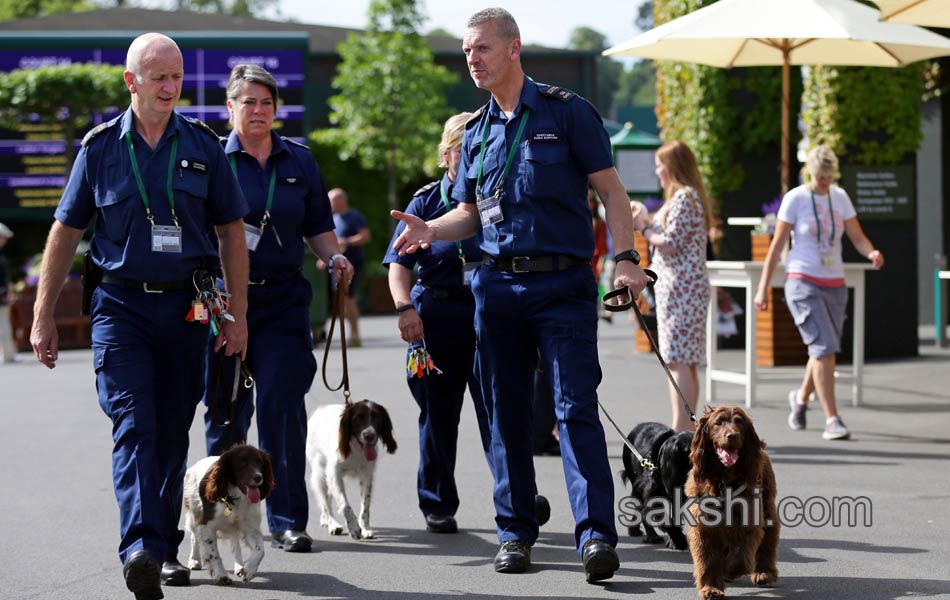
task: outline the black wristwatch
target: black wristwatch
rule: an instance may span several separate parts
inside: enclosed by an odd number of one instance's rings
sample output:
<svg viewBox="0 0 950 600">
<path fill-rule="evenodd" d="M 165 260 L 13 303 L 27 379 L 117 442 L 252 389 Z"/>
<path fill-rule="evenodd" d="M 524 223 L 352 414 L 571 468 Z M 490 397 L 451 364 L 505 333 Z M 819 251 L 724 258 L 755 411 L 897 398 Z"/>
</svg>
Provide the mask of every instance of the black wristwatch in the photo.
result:
<svg viewBox="0 0 950 600">
<path fill-rule="evenodd" d="M 623 251 L 615 255 L 614 259 L 615 263 L 619 263 L 621 261 L 628 260 L 636 265 L 640 265 L 640 256 L 638 252 L 634 249 L 628 249 L 630 250 Z"/>
</svg>

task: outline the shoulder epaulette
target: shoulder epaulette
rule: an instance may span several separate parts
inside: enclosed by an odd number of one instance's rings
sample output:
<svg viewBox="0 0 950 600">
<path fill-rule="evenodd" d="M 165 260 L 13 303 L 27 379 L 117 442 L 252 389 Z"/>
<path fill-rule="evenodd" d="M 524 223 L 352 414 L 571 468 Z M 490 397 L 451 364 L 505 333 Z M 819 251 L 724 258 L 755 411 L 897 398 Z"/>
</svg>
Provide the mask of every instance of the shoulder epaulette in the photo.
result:
<svg viewBox="0 0 950 600">
<path fill-rule="evenodd" d="M 220 141 L 220 137 L 211 127 L 201 120 L 196 118 L 190 117 L 184 117 L 186 121 L 212 136 L 216 141 Z"/>
<path fill-rule="evenodd" d="M 310 147 L 306 144 L 286 137 L 281 136 L 284 141 L 288 143 L 305 149 L 310 152 Z"/>
<path fill-rule="evenodd" d="M 98 135 L 107 129 L 115 124 L 119 120 L 115 119 L 110 121 L 102 123 L 98 125 L 88 132 L 83 138 L 81 142 L 81 146 L 87 146 L 90 141 Z"/>
<path fill-rule="evenodd" d="M 469 119 L 465 122 L 465 128 L 467 128 L 478 120 L 487 108 L 488 104 L 486 103 L 476 110 Z"/>
<path fill-rule="evenodd" d="M 563 102 L 568 102 L 577 96 L 576 93 L 559 86 L 548 86 L 548 87 L 540 90 L 543 95 L 560 100 Z"/>
<path fill-rule="evenodd" d="M 439 184 L 439 181 L 434 181 L 427 184 L 421 188 L 416 191 L 412 196 L 417 196 L 426 192 L 432 189 Z"/>
</svg>

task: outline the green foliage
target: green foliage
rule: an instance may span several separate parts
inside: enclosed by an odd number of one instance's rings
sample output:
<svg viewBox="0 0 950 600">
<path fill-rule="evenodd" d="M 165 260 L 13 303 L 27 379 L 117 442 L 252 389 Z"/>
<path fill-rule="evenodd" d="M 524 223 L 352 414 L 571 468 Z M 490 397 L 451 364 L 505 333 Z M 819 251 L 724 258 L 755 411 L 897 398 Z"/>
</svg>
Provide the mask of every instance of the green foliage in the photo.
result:
<svg viewBox="0 0 950 600">
<path fill-rule="evenodd" d="M 623 71 L 623 65 L 616 60 L 608 57 L 598 56 L 596 60 L 597 77 L 596 104 L 599 112 L 605 115 L 609 114 L 613 104 L 613 99 L 618 88 Z M 572 32 L 567 46 L 572 49 L 584 51 L 600 52 L 607 48 L 605 35 L 589 27 L 577 27 Z"/>
<path fill-rule="evenodd" d="M 633 64 L 630 68 L 625 70 L 621 73 L 617 91 L 614 96 L 613 102 L 615 106 L 651 106 L 656 104 L 656 68 L 653 62 L 648 60 L 642 60 Z"/>
<path fill-rule="evenodd" d="M 89 10 L 96 8 L 95 3 L 85 0 L 0 0 L 0 21 L 37 17 L 48 15 Z"/>
<path fill-rule="evenodd" d="M 425 161 L 432 158 L 440 137 L 443 121 L 451 113 L 444 96 L 446 88 L 457 81 L 457 76 L 441 66 L 435 65 L 431 48 L 423 37 L 417 33 L 423 19 L 415 0 L 372 0 L 369 10 L 369 22 L 364 35 L 351 34 L 338 48 L 342 59 L 332 85 L 341 92 L 329 99 L 331 122 L 338 126 L 339 155 L 341 159 L 356 157 L 364 168 L 386 170 L 389 205 L 395 209 L 398 184 L 419 176 Z"/>
<path fill-rule="evenodd" d="M 72 141 L 76 138 L 76 131 L 88 125 L 93 113 L 106 111 L 111 108 L 124 107 L 129 103 L 129 94 L 123 79 L 124 67 L 90 63 L 41 67 L 36 69 L 20 69 L 0 74 L 0 124 L 13 130 L 23 121 L 35 114 L 43 123 L 62 123 L 66 149 L 67 173 L 71 167 L 75 152 Z"/>
<path fill-rule="evenodd" d="M 807 136 L 811 145 L 828 144 L 845 163 L 866 165 L 901 163 L 918 148 L 922 134 L 920 127 L 920 101 L 925 89 L 925 79 L 921 76 L 922 64 L 915 64 L 901 69 L 846 67 L 811 67 L 804 80 L 803 114 L 807 129 Z"/>
</svg>

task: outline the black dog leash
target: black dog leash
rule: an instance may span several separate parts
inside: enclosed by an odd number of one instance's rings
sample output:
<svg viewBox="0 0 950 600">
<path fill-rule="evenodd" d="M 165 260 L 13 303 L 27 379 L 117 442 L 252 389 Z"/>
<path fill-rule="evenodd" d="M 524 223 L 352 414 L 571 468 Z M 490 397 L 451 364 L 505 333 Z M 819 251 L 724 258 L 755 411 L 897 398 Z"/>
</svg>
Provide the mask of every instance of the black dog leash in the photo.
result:
<svg viewBox="0 0 950 600">
<path fill-rule="evenodd" d="M 598 398 L 598 405 L 605 416 L 619 434 L 625 445 L 634 455 L 637 459 L 642 468 L 648 469 L 651 473 L 656 470 L 657 467 L 647 458 L 641 455 L 629 439 L 624 435 L 622 431 L 606 410 Z"/>
<path fill-rule="evenodd" d="M 652 349 L 666 373 L 691 419 L 695 424 L 697 420 L 695 413 L 691 410 L 673 376 L 667 364 L 661 356 L 658 345 L 650 333 L 648 326 L 628 287 L 622 287 L 605 293 L 602 300 L 604 309 L 610 312 L 618 312 L 627 310 L 632 307 L 637 315 L 640 325 L 648 339 Z M 648 269 L 643 270 L 652 281 L 651 285 L 655 284 L 658 279 L 656 273 Z M 607 301 L 627 295 L 628 300 L 611 304 Z"/>
</svg>

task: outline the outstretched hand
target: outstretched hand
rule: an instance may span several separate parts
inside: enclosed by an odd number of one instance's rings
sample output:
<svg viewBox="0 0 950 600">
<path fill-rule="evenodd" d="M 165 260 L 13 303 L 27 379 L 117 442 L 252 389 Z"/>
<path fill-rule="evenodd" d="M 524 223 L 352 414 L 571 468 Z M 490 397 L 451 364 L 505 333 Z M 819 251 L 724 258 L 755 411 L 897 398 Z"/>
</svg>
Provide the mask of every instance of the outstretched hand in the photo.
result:
<svg viewBox="0 0 950 600">
<path fill-rule="evenodd" d="M 406 227 L 398 237 L 393 241 L 393 249 L 401 256 L 414 253 L 418 250 L 426 250 L 434 239 L 434 233 L 425 221 L 414 215 L 401 212 L 393 209 L 390 214 L 396 219 L 403 222 Z"/>
</svg>

